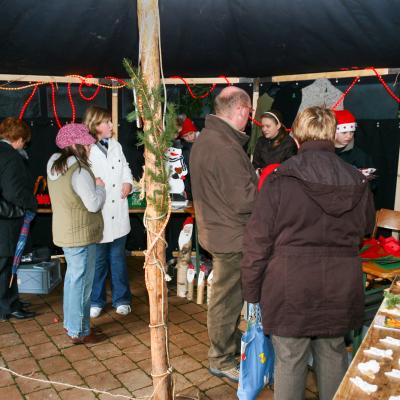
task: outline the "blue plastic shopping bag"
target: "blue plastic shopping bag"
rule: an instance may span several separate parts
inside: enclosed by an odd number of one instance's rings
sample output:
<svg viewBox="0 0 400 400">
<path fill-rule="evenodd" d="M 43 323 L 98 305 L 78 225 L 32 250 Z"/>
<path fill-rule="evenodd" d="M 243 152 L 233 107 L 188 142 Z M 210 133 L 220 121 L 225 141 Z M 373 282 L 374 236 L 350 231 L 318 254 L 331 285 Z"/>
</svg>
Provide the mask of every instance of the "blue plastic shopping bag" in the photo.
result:
<svg viewBox="0 0 400 400">
<path fill-rule="evenodd" d="M 241 340 L 241 354 L 239 382 L 237 395 L 240 400 L 255 400 L 258 394 L 266 384 L 273 384 L 274 356 L 274 352 L 271 340 L 264 335 L 262 326 L 260 309 L 258 304 L 249 304 L 249 315 L 247 329 Z"/>
</svg>

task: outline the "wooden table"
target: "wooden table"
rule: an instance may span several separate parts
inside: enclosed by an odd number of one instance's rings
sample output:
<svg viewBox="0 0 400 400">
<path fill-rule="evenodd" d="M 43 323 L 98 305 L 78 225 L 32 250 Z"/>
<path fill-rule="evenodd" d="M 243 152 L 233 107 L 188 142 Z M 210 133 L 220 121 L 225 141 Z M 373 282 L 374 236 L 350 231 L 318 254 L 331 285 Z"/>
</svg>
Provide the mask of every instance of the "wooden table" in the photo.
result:
<svg viewBox="0 0 400 400">
<path fill-rule="evenodd" d="M 383 346 L 378 339 L 390 336 L 400 340 L 400 331 L 396 331 L 376 328 L 373 322 L 362 342 L 360 347 L 348 369 L 333 399 L 338 400 L 385 400 L 389 399 L 390 395 L 400 395 L 400 380 L 386 377 L 382 372 L 390 371 L 393 368 L 400 369 L 399 361 L 400 357 L 400 348 Z M 374 358 L 364 355 L 364 350 L 372 346 L 384 349 L 393 349 L 393 360 L 385 359 L 376 359 L 380 363 L 381 371 L 377 374 L 375 379 L 371 379 L 359 372 L 357 365 L 361 362 L 365 362 Z M 358 376 L 369 383 L 378 385 L 378 391 L 369 395 L 365 393 L 351 382 L 349 378 Z M 400 280 L 398 276 L 392 284 L 391 289 L 395 294 L 400 294 L 400 287 L 394 282 Z M 380 309 L 377 314 L 381 313 Z"/>
<path fill-rule="evenodd" d="M 189 202 L 188 206 L 184 208 L 180 208 L 175 210 L 170 211 L 174 214 L 190 214 L 193 218 L 195 215 L 195 211 L 193 206 L 191 202 Z M 37 213 L 40 214 L 50 214 L 53 212 L 52 211 L 51 207 L 47 207 L 45 208 L 41 207 L 37 209 Z M 144 206 L 143 208 L 130 208 L 129 211 L 130 214 L 144 214 L 145 210 Z"/>
<path fill-rule="evenodd" d="M 384 279 L 388 279 L 392 280 L 395 277 L 400 275 L 400 268 L 397 268 L 389 270 L 384 269 L 380 266 L 373 262 L 369 261 L 367 262 L 363 262 L 362 265 L 363 272 L 372 276 Z"/>
<path fill-rule="evenodd" d="M 171 214 L 189 214 L 193 217 L 195 221 L 195 211 L 192 202 L 189 202 L 187 207 L 176 209 L 172 209 Z M 195 251 L 196 261 L 196 266 L 197 275 L 200 267 L 200 256 L 198 240 L 197 229 L 195 222 L 194 224 L 193 228 L 194 230 Z M 145 214 L 145 208 L 143 207 L 141 208 L 129 208 L 129 214 Z M 52 212 L 51 207 L 41 207 L 37 209 L 37 214 L 51 214 Z M 143 251 L 139 250 L 140 251 L 131 251 L 130 254 L 132 256 L 142 256 L 144 255 Z M 176 253 L 172 255 L 177 256 Z"/>
</svg>

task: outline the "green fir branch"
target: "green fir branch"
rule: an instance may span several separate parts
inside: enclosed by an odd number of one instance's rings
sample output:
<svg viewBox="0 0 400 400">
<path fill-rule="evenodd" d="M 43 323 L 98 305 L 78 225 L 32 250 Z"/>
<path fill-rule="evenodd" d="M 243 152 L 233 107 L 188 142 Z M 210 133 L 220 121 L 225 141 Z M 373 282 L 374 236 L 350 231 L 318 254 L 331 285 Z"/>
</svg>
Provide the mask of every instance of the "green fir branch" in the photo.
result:
<svg viewBox="0 0 400 400">
<path fill-rule="evenodd" d="M 171 146 L 177 130 L 175 107 L 171 104 L 167 104 L 167 109 L 165 117 L 165 128 L 163 128 L 162 123 L 155 111 L 162 108 L 163 99 L 161 87 L 149 88 L 140 71 L 134 68 L 130 60 L 124 59 L 123 64 L 131 79 L 127 82 L 129 87 L 135 89 L 137 98 L 141 100 L 141 108 L 128 114 L 127 120 L 132 121 L 138 116 L 149 123 L 148 127 L 141 132 L 138 132 L 138 140 L 139 144 L 144 145 L 148 153 L 153 155 L 155 160 L 155 170 L 146 169 L 146 173 L 151 181 L 157 184 L 158 188 L 151 193 L 146 193 L 147 202 L 155 206 L 156 210 L 161 213 L 166 213 L 168 207 L 169 185 L 168 183 L 169 173 L 165 167 L 165 161 L 164 156 L 167 148 Z"/>
</svg>

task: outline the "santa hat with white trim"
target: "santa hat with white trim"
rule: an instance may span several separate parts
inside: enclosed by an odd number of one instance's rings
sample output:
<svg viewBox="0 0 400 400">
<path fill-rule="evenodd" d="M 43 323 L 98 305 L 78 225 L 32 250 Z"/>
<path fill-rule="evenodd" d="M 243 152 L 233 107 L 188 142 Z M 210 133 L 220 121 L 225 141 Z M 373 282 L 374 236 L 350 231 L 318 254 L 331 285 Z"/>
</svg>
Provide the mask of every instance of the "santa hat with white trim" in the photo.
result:
<svg viewBox="0 0 400 400">
<path fill-rule="evenodd" d="M 182 250 L 184 245 L 188 244 L 191 239 L 192 239 L 193 227 L 194 218 L 190 216 L 185 219 L 178 240 L 178 245 L 180 250 Z"/>
<path fill-rule="evenodd" d="M 354 132 L 356 129 L 357 123 L 356 125 L 356 120 L 354 116 L 350 111 L 346 110 L 334 110 L 337 123 L 336 133 L 350 132 Z"/>
</svg>

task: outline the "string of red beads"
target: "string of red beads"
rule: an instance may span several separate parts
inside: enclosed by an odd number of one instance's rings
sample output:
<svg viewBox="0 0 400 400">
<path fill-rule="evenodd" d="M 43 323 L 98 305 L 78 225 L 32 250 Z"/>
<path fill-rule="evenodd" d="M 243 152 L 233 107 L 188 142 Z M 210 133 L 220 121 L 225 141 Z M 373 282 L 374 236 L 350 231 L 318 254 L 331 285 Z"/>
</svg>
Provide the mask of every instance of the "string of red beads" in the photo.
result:
<svg viewBox="0 0 400 400">
<path fill-rule="evenodd" d="M 82 90 L 83 86 L 92 87 L 93 83 L 87 83 L 85 78 L 93 78 L 93 75 L 88 75 L 85 77 L 77 76 L 81 81 L 79 85 L 78 91 L 81 98 L 87 102 L 94 100 L 102 87 L 111 88 L 105 85 L 95 83 L 97 87 L 94 93 L 90 96 L 85 96 Z M 200 95 L 194 94 L 186 79 L 180 76 L 171 76 L 172 79 L 180 79 L 185 84 L 190 96 L 194 99 L 203 99 L 209 96 L 216 88 L 217 84 L 213 84 L 208 91 Z M 374 67 L 368 67 L 364 69 L 369 69 L 373 71 L 380 82 L 388 93 L 396 102 L 400 103 L 400 99 L 389 87 L 382 77 L 376 70 Z M 357 76 L 341 96 L 336 103 L 332 106 L 332 110 L 335 110 L 344 100 L 347 95 L 360 80 L 360 76 Z M 42 82 L 36 83 L 32 92 L 24 104 L 19 115 L 19 119 L 22 119 L 27 108 L 35 94 L 38 87 Z M 61 128 L 61 123 L 58 117 L 56 106 L 55 91 L 54 84 L 50 83 L 52 90 L 52 106 L 54 115 L 58 126 Z M 71 91 L 71 83 L 68 83 L 68 95 L 72 113 L 72 122 L 75 122 L 76 118 L 76 110 Z M 126 81 L 117 77 L 107 76 L 104 78 L 111 81 L 116 81 L 120 84 L 119 88 L 127 86 Z M 249 114 L 249 118 L 251 122 L 260 127 L 263 125 Z M 227 77 L 221 74 L 218 78 L 222 78 L 226 81 L 227 85 L 231 85 Z M 358 67 L 351 67 L 351 69 L 358 69 Z M 348 70 L 348 68 L 341 68 L 341 70 Z"/>
<path fill-rule="evenodd" d="M 60 121 L 57 113 L 56 104 L 55 90 L 54 83 L 52 82 L 50 82 L 52 93 L 52 105 L 53 111 L 56 121 L 57 124 L 60 129 L 62 126 L 61 122 Z"/>
<path fill-rule="evenodd" d="M 72 113 L 72 123 L 75 123 L 76 117 L 76 110 L 74 102 L 72 97 L 71 88 L 71 83 L 68 83 L 68 96 L 71 107 Z"/>
<path fill-rule="evenodd" d="M 19 119 L 22 120 L 24 114 L 26 110 L 26 109 L 34 96 L 37 90 L 40 83 L 37 83 L 32 91 L 32 92 L 28 98 L 25 102 L 21 110 L 19 115 Z"/>
</svg>

